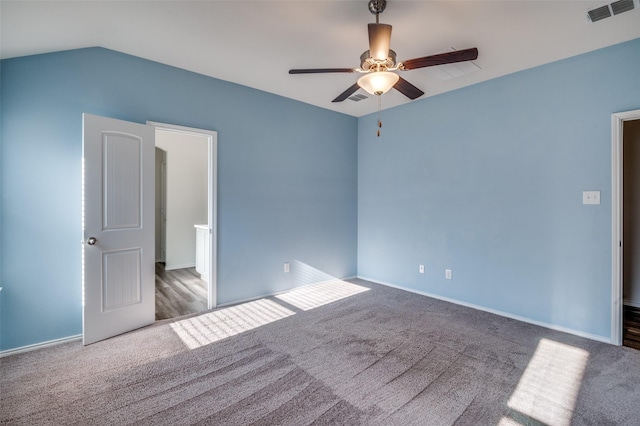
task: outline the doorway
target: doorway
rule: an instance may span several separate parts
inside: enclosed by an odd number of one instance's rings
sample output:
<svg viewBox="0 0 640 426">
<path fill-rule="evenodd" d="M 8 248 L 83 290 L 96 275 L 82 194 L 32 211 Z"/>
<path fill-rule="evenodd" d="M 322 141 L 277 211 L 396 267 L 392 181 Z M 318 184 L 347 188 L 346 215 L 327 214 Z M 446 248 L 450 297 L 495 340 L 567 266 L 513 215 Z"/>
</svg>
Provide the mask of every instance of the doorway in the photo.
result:
<svg viewBox="0 0 640 426">
<path fill-rule="evenodd" d="M 638 120 L 630 120 L 623 123 L 623 241 L 623 345 L 640 350 L 640 214 L 640 119 Z"/>
<path fill-rule="evenodd" d="M 633 347 L 640 350 L 640 261 L 635 260 L 640 258 L 640 110 L 612 114 L 612 298 L 611 343 Z"/>
<path fill-rule="evenodd" d="M 216 296 L 215 250 L 216 244 L 216 162 L 217 140 L 215 132 L 159 123 L 147 122 L 155 128 L 156 136 L 155 191 L 156 195 L 155 212 L 156 219 L 155 240 L 156 261 L 155 276 L 156 298 L 156 321 L 200 312 L 216 306 Z"/>
</svg>

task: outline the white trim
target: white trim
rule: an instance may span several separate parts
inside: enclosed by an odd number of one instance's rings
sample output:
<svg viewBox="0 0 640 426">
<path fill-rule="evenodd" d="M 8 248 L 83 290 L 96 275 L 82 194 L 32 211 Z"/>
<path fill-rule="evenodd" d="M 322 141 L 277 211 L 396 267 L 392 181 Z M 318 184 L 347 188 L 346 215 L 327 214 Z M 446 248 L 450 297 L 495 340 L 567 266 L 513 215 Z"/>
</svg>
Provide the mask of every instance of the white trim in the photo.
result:
<svg viewBox="0 0 640 426">
<path fill-rule="evenodd" d="M 47 347 L 54 346 L 68 342 L 82 339 L 82 334 L 78 335 L 63 338 L 49 341 L 16 348 L 3 351 L 0 351 L 0 358 L 20 353 L 27 352 Z M 305 285 L 285 290 L 259 296 L 236 301 L 230 302 L 216 306 L 215 308 L 219 308 L 249 302 L 267 297 L 271 297 L 300 288 L 321 284 L 338 280 L 344 281 L 359 278 L 355 276 L 349 276 L 351 277 L 337 278 Z M 169 320 L 175 320 L 180 318 L 173 318 Z M 189 314 L 190 316 L 194 314 Z"/>
<path fill-rule="evenodd" d="M 623 209 L 623 129 L 625 121 L 640 119 L 640 110 L 630 111 L 612 114 L 611 118 L 612 136 L 611 142 L 612 180 L 612 238 L 611 242 L 612 254 L 611 304 L 611 343 L 618 346 L 622 345 L 622 339 L 623 329 L 622 325 L 623 317 L 622 307 L 623 287 L 622 264 L 623 257 L 622 252 L 623 223 L 622 219 Z"/>
<path fill-rule="evenodd" d="M 356 276 L 351 276 L 349 277 L 339 278 L 335 278 L 327 280 L 317 282 L 295 287 L 280 291 L 270 293 L 266 293 L 260 296 L 252 297 L 229 302 L 217 305 L 218 308 L 245 303 L 269 297 L 273 297 L 291 291 L 301 288 L 327 283 L 335 281 L 345 281 L 359 278 Z"/>
<path fill-rule="evenodd" d="M 558 331 L 567 333 L 605 343 L 611 343 L 610 339 L 605 336 L 601 336 L 552 324 L 539 321 L 524 317 L 501 311 L 469 303 L 458 300 L 404 287 L 389 283 L 383 282 L 368 278 L 359 276 L 358 278 L 375 283 L 428 297 L 459 305 L 486 312 L 508 318 Z"/>
<path fill-rule="evenodd" d="M 611 218 L 612 224 L 612 229 L 611 252 L 612 258 L 611 269 L 612 273 L 611 296 L 611 339 L 612 343 L 619 346 L 621 343 L 622 316 L 620 302 L 621 295 L 622 269 L 621 262 L 622 258 L 621 253 L 622 220 L 621 216 L 622 212 L 621 204 L 622 181 L 621 177 L 622 163 L 622 142 L 618 143 L 620 131 L 622 124 L 614 113 L 612 118 L 611 168 L 612 172 L 612 189 L 611 198 L 612 214 Z"/>
<path fill-rule="evenodd" d="M 194 263 L 189 263 L 185 264 L 171 265 L 169 268 L 165 263 L 165 270 L 168 271 L 180 269 L 191 268 L 193 268 L 197 265 Z"/>
<path fill-rule="evenodd" d="M 16 348 L 2 351 L 0 351 L 0 358 L 21 353 L 29 352 L 35 350 L 47 347 L 54 346 L 65 343 L 82 339 L 82 334 L 76 335 L 58 339 L 48 341 Z"/>
<path fill-rule="evenodd" d="M 208 139 L 208 154 L 209 158 L 208 179 L 209 207 L 208 205 L 209 241 L 210 246 L 209 251 L 210 255 L 209 264 L 208 295 L 208 310 L 217 307 L 217 235 L 218 237 L 217 225 L 217 132 L 215 131 L 194 128 L 163 123 L 151 121 L 147 121 L 147 125 L 150 125 L 162 130 L 195 136 L 206 136 Z"/>
</svg>

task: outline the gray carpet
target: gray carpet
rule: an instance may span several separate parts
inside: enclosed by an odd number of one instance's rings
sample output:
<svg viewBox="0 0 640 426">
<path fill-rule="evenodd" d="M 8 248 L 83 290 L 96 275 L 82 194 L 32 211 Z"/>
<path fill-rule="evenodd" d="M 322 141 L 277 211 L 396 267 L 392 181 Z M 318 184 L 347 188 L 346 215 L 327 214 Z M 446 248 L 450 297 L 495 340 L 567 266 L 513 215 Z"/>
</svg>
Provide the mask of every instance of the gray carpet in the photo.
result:
<svg viewBox="0 0 640 426">
<path fill-rule="evenodd" d="M 78 341 L 0 359 L 0 424 L 53 425 L 134 424 L 163 425 L 211 424 L 216 425 L 550 425 L 640 425 L 640 351 L 608 345 L 360 280 L 315 287 L 178 320 L 171 320 L 85 347 Z"/>
</svg>

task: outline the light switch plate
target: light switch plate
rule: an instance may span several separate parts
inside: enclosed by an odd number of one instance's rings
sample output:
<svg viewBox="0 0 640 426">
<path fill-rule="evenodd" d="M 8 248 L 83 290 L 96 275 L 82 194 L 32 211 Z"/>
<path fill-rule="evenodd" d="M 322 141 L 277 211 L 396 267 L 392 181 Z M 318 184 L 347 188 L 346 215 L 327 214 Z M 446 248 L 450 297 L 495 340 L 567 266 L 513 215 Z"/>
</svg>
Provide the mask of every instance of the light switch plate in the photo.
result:
<svg viewBox="0 0 640 426">
<path fill-rule="evenodd" d="M 590 205 L 599 205 L 600 203 L 600 191 L 583 191 L 583 204 L 585 205 L 589 204 Z"/>
</svg>

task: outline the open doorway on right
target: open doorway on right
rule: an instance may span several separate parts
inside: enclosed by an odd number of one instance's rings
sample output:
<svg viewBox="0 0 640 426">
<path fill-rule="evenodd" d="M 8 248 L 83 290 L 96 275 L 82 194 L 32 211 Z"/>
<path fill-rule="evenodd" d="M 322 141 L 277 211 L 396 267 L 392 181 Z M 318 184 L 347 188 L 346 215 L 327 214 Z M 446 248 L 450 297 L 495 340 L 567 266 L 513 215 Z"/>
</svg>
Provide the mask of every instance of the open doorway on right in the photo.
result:
<svg viewBox="0 0 640 426">
<path fill-rule="evenodd" d="M 624 302 L 623 315 L 623 345 L 640 350 L 640 120 L 624 121 L 623 148 L 623 277 L 623 298 Z"/>
</svg>

